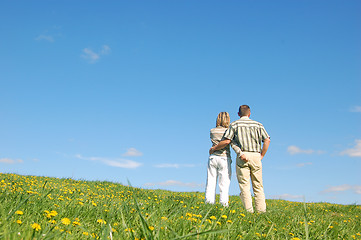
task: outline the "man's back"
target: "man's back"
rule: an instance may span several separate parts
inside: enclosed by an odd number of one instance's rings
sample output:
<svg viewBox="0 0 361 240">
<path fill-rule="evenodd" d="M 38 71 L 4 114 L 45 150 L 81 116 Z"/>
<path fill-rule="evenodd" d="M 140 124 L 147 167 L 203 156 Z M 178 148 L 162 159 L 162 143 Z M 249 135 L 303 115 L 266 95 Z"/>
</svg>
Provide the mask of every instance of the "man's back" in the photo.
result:
<svg viewBox="0 0 361 240">
<path fill-rule="evenodd" d="M 261 152 L 262 146 L 262 142 L 267 138 L 269 138 L 269 136 L 262 124 L 247 117 L 244 116 L 239 119 L 231 123 L 229 128 L 225 133 L 224 137 L 233 141 L 236 145 L 240 147 L 242 151 L 251 152 Z"/>
</svg>

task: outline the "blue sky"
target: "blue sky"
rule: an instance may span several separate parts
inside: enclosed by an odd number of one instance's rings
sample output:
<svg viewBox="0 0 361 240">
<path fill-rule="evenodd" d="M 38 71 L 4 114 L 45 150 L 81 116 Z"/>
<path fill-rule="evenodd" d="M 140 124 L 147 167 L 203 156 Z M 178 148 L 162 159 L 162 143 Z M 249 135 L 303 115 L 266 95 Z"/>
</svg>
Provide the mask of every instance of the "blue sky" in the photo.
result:
<svg viewBox="0 0 361 240">
<path fill-rule="evenodd" d="M 180 191 L 204 191 L 208 153 L 210 147 L 209 130 L 214 127 L 217 114 L 222 111 L 230 112 L 231 120 L 236 120 L 239 105 L 250 104 L 253 119 L 262 122 L 271 137 L 271 145 L 263 161 L 265 193 L 267 198 L 314 202 L 326 202 L 346 204 L 361 204 L 361 93 L 361 2 L 356 0 L 344 1 L 187 1 L 94 1 L 5 1 L 0 2 L 0 135 L 0 172 L 90 180 L 105 180 L 127 184 L 127 179 L 136 187 Z M 234 170 L 230 190 L 231 196 L 240 194 Z"/>
</svg>

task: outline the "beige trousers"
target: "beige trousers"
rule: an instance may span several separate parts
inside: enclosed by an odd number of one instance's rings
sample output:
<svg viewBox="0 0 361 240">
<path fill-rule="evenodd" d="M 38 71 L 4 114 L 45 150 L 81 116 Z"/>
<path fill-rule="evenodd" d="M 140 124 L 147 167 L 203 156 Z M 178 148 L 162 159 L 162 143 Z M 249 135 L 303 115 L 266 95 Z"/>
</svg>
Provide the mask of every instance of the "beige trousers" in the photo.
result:
<svg viewBox="0 0 361 240">
<path fill-rule="evenodd" d="M 251 181 L 254 194 L 255 198 L 255 207 L 258 212 L 266 212 L 265 194 L 264 193 L 262 175 L 262 166 L 261 157 L 260 153 L 250 152 L 244 152 L 244 153 L 249 161 L 245 162 L 239 158 L 237 158 L 236 163 L 236 169 L 237 177 L 241 193 L 240 192 L 240 197 L 245 208 L 249 212 L 254 212 L 252 202 L 252 198 L 250 188 L 250 179 Z"/>
</svg>

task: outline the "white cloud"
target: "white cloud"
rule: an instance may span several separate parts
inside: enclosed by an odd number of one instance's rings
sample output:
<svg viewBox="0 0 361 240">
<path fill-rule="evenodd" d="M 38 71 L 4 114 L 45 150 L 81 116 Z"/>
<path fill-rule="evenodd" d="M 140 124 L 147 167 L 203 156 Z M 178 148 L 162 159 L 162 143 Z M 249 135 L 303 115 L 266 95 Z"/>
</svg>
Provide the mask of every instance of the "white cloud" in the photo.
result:
<svg viewBox="0 0 361 240">
<path fill-rule="evenodd" d="M 84 50 L 83 48 L 83 53 L 82 57 L 87 60 L 91 63 L 95 63 L 99 58 L 99 54 L 98 54 L 94 52 L 90 49 L 89 48 L 85 48 Z"/>
<path fill-rule="evenodd" d="M 109 54 L 111 49 L 110 48 L 108 45 L 103 45 L 101 50 L 100 53 L 101 55 L 105 55 Z"/>
<path fill-rule="evenodd" d="M 38 41 L 44 40 L 50 42 L 54 42 L 54 38 L 52 36 L 48 35 L 40 35 L 34 39 Z"/>
<path fill-rule="evenodd" d="M 355 106 L 351 108 L 350 111 L 353 112 L 361 112 L 361 106 Z"/>
<path fill-rule="evenodd" d="M 141 156 L 144 154 L 138 150 L 134 148 L 129 148 L 125 154 L 122 155 L 125 156 Z"/>
<path fill-rule="evenodd" d="M 321 192 L 322 193 L 339 193 L 350 190 L 357 194 L 361 194 L 361 185 L 356 185 L 342 184 L 344 185 L 334 186 L 329 187 Z"/>
<path fill-rule="evenodd" d="M 356 194 L 361 194 L 361 185 L 355 185 L 357 186 L 353 186 L 353 189 Z"/>
<path fill-rule="evenodd" d="M 310 162 L 305 162 L 307 163 L 301 163 L 297 164 L 297 167 L 304 167 L 308 165 L 312 165 L 314 163 Z"/>
<path fill-rule="evenodd" d="M 189 183 L 182 182 L 180 181 L 172 180 L 168 180 L 164 182 L 152 183 L 147 183 L 143 185 L 148 186 L 177 186 L 184 187 L 195 188 L 204 187 L 204 184 L 198 184 L 193 182 Z"/>
<path fill-rule="evenodd" d="M 83 54 L 81 56 L 85 59 L 90 63 L 94 63 L 98 61 L 102 55 L 103 56 L 109 54 L 111 50 L 109 46 L 104 44 L 99 52 L 96 52 L 89 48 L 84 48 L 83 50 Z"/>
<path fill-rule="evenodd" d="M 174 168 L 189 167 L 195 167 L 195 165 L 193 164 L 175 164 L 166 163 L 162 164 L 154 165 L 154 167 L 159 168 Z"/>
<path fill-rule="evenodd" d="M 293 195 L 289 194 L 285 193 L 287 194 L 275 195 L 271 196 L 272 199 L 302 199 L 305 197 L 302 195 Z"/>
<path fill-rule="evenodd" d="M 319 150 L 315 150 L 309 149 L 305 150 L 293 145 L 287 148 L 288 153 L 292 154 L 290 155 L 301 154 L 311 154 L 315 153 L 320 154 L 324 153 L 323 151 Z"/>
<path fill-rule="evenodd" d="M 0 163 L 13 164 L 19 163 L 23 163 L 23 160 L 21 159 L 14 159 L 6 158 L 2 158 L 1 160 L 0 158 Z"/>
<path fill-rule="evenodd" d="M 356 139 L 355 142 L 356 142 L 356 146 L 354 148 L 348 149 L 345 150 L 340 153 L 340 155 L 347 155 L 351 157 L 361 157 L 361 139 Z"/>
<path fill-rule="evenodd" d="M 114 167 L 125 168 L 136 168 L 141 166 L 142 165 L 141 163 L 130 160 L 124 159 L 120 159 L 118 158 L 112 159 L 100 157 L 83 157 L 82 155 L 78 154 L 75 157 L 79 159 L 91 161 L 95 161 L 100 162 L 106 165 Z"/>
</svg>

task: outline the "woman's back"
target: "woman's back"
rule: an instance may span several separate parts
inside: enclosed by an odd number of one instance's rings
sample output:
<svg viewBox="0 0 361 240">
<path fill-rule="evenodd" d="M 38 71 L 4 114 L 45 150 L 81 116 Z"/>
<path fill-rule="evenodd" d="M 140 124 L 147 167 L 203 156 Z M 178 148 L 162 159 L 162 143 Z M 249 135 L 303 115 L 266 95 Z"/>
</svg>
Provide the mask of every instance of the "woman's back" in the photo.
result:
<svg viewBox="0 0 361 240">
<path fill-rule="evenodd" d="M 210 131 L 210 136 L 212 144 L 212 146 L 214 146 L 218 144 L 221 141 L 224 134 L 227 129 L 227 128 L 221 126 L 217 126 L 219 127 L 213 128 Z M 228 146 L 220 150 L 216 151 L 213 153 L 214 155 L 223 156 L 230 156 L 230 149 L 229 144 Z"/>
</svg>

